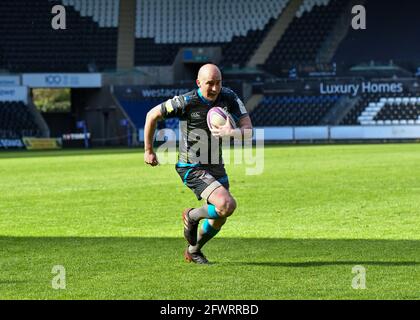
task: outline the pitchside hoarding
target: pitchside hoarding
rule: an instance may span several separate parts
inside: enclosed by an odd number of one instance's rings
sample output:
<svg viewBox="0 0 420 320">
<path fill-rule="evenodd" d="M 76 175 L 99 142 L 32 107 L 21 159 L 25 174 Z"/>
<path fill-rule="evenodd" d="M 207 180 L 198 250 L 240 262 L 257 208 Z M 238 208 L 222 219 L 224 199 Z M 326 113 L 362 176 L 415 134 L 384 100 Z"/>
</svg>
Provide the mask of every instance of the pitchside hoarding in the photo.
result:
<svg viewBox="0 0 420 320">
<path fill-rule="evenodd" d="M 22 81 L 23 85 L 33 88 L 100 88 L 102 85 L 102 75 L 98 73 L 81 74 L 71 73 L 43 73 L 39 74 L 22 74 Z"/>
<path fill-rule="evenodd" d="M 0 139 L 0 149 L 18 148 L 23 148 L 24 146 L 23 142 L 19 139 Z"/>
<path fill-rule="evenodd" d="M 9 101 L 13 101 L 17 102 L 22 101 L 26 103 L 27 103 L 28 93 L 28 89 L 27 87 L 17 86 L 13 87 L 13 86 L 8 87 L 10 86 L 1 87 L 0 85 L 0 101 L 2 102 Z"/>
<path fill-rule="evenodd" d="M 368 93 L 372 94 L 376 93 L 383 94 L 402 94 L 410 92 L 413 93 L 420 93 L 420 82 L 416 79 L 405 79 L 385 80 L 381 79 L 373 80 L 367 80 L 360 78 L 352 78 L 350 79 L 335 79 L 315 80 L 301 79 L 292 81 L 288 80 L 278 81 L 271 84 L 265 84 L 263 91 L 266 94 L 280 94 L 303 95 L 344 95 L 353 97 Z"/>
<path fill-rule="evenodd" d="M 20 86 L 20 77 L 18 76 L 0 76 L 0 87 L 7 86 Z"/>
<path fill-rule="evenodd" d="M 319 92 L 321 95 L 330 94 L 348 95 L 355 96 L 365 93 L 403 93 L 404 90 L 404 86 L 402 82 L 379 82 L 363 81 L 358 83 L 327 83 L 321 82 L 319 85 Z"/>
<path fill-rule="evenodd" d="M 27 137 L 23 137 L 22 140 L 27 150 L 50 150 L 61 149 L 62 145 L 62 140 L 59 138 L 39 138 Z"/>
<path fill-rule="evenodd" d="M 193 89 L 186 86 L 124 86 L 114 86 L 113 89 L 114 93 L 120 98 L 128 100 L 139 100 L 156 99 L 160 99 L 164 101 L 175 96 L 185 94 Z"/>
<path fill-rule="evenodd" d="M 185 86 L 116 86 L 112 88 L 113 92 L 123 107 L 128 116 L 133 122 L 137 129 L 142 129 L 144 126 L 146 115 L 149 110 L 155 106 L 175 96 L 181 95 L 192 90 L 192 88 Z"/>
</svg>

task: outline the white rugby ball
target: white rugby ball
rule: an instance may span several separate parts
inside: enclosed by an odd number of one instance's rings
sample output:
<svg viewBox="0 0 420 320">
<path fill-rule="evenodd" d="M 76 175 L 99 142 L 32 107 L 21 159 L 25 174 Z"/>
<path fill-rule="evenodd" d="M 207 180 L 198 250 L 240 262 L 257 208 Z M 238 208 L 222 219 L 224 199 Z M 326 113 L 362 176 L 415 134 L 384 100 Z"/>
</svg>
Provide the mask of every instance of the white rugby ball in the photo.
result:
<svg viewBox="0 0 420 320">
<path fill-rule="evenodd" d="M 229 119 L 231 125 L 234 129 L 236 126 L 232 116 L 226 111 L 220 107 L 213 107 L 208 111 L 207 116 L 207 123 L 209 128 L 211 129 L 215 126 L 221 126 L 225 125 L 227 120 Z"/>
</svg>

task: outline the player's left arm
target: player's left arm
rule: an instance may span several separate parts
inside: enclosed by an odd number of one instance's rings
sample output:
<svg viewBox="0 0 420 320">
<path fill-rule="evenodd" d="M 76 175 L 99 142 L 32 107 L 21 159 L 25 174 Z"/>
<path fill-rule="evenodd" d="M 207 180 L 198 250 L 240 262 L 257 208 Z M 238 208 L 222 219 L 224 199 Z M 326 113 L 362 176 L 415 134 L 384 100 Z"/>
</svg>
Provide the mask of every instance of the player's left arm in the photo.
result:
<svg viewBox="0 0 420 320">
<path fill-rule="evenodd" d="M 213 136 L 217 137 L 221 137 L 230 136 L 236 138 L 234 139 L 251 138 L 252 136 L 253 128 L 251 120 L 249 115 L 245 115 L 239 119 L 237 128 L 233 128 L 230 122 L 231 121 L 227 121 L 225 125 L 217 127 L 210 129 Z"/>
<path fill-rule="evenodd" d="M 231 91 L 232 99 L 232 107 L 230 111 L 234 119 L 231 120 L 236 122 L 235 123 L 236 128 L 235 129 L 228 120 L 225 125 L 211 130 L 212 134 L 217 137 L 231 136 L 238 139 L 242 139 L 243 137 L 248 138 L 252 138 L 252 132 L 253 128 L 251 119 L 242 101 L 238 97 L 238 96 Z"/>
<path fill-rule="evenodd" d="M 238 128 L 234 129 L 232 127 L 232 130 L 230 135 L 236 138 L 248 137 L 252 137 L 252 132 L 253 128 L 251 119 L 249 115 L 245 113 L 239 120 L 238 124 Z"/>
</svg>

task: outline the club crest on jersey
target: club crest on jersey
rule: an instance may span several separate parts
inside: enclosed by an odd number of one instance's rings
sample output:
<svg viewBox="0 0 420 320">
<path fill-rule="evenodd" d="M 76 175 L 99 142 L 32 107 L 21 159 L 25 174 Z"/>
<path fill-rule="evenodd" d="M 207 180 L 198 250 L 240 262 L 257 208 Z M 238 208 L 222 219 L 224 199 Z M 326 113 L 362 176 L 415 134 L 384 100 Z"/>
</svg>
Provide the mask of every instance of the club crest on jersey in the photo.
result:
<svg viewBox="0 0 420 320">
<path fill-rule="evenodd" d="M 200 119 L 201 117 L 200 113 L 198 112 L 195 112 L 191 113 L 191 118 L 194 119 Z"/>
<path fill-rule="evenodd" d="M 223 109 L 225 112 L 230 112 L 228 110 L 228 106 L 224 105 L 219 105 L 219 107 Z"/>
</svg>

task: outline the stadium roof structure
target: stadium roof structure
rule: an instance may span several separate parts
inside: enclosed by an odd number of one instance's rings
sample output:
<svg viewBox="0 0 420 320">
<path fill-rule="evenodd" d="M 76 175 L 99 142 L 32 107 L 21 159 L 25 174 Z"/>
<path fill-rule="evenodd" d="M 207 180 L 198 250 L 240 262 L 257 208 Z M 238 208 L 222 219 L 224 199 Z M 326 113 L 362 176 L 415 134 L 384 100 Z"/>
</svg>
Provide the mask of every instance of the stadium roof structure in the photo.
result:
<svg viewBox="0 0 420 320">
<path fill-rule="evenodd" d="M 350 68 L 350 73 L 355 74 L 362 76 L 367 76 L 371 75 L 378 76 L 393 77 L 391 76 L 407 77 L 411 77 L 413 73 L 399 66 L 394 64 L 391 60 L 389 64 L 381 64 L 373 61 L 368 64 L 364 63 Z"/>
</svg>

